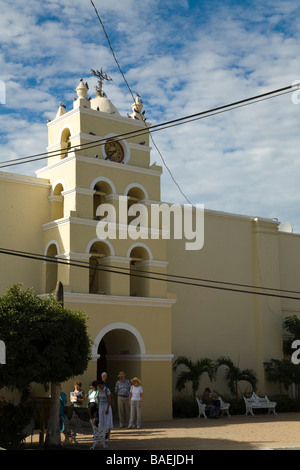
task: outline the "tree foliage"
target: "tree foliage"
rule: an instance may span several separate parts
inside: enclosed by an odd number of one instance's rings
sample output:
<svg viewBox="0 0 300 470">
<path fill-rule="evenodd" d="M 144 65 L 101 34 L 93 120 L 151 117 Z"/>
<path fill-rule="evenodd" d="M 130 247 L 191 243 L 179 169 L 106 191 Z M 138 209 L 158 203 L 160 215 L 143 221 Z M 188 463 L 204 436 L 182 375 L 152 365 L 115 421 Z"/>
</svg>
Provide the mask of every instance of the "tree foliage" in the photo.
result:
<svg viewBox="0 0 300 470">
<path fill-rule="evenodd" d="M 283 327 L 287 330 L 290 335 L 290 337 L 285 339 L 283 342 L 283 350 L 284 354 L 289 355 L 291 355 L 294 351 L 291 346 L 292 346 L 293 341 L 297 339 L 299 340 L 300 338 L 300 321 L 298 317 L 294 315 L 295 316 L 292 316 L 286 317 L 283 323 Z"/>
<path fill-rule="evenodd" d="M 272 359 L 268 362 L 264 362 L 265 372 L 266 372 L 266 376 L 269 382 L 274 383 L 278 383 L 284 386 L 285 390 L 289 389 L 290 385 L 295 384 L 300 384 L 300 366 L 294 364 L 289 360 L 285 359 L 281 360 L 276 359 Z"/>
<path fill-rule="evenodd" d="M 52 297 L 41 298 L 30 289 L 22 290 L 20 285 L 14 285 L 8 289 L 5 295 L 0 298 L 0 339 L 4 341 L 6 346 L 6 365 L 0 366 L 0 388 L 4 386 L 12 388 L 24 389 L 32 382 L 44 384 L 48 382 L 63 382 L 74 376 L 82 374 L 85 370 L 88 364 L 90 349 L 90 340 L 87 333 L 86 320 L 86 313 L 66 309 Z"/>
<path fill-rule="evenodd" d="M 231 393 L 235 395 L 236 401 L 238 398 L 238 383 L 241 381 L 246 381 L 251 384 L 253 391 L 256 391 L 257 382 L 258 382 L 255 372 L 251 369 L 246 369 L 242 370 L 236 365 L 233 362 L 230 358 L 226 356 L 221 356 L 223 357 L 218 358 L 217 363 L 218 367 L 223 365 L 227 367 L 226 374 L 226 379 Z"/>
<path fill-rule="evenodd" d="M 185 356 L 179 356 L 175 361 L 173 365 L 173 370 L 176 371 L 179 366 L 184 366 L 188 370 L 183 370 L 178 376 L 176 382 L 176 389 L 179 391 L 183 390 L 187 382 L 192 382 L 192 387 L 194 398 L 199 387 L 201 376 L 205 373 L 207 373 L 210 379 L 213 380 L 215 376 L 216 369 L 214 361 L 208 358 L 203 358 L 194 362 L 189 358 Z"/>
</svg>

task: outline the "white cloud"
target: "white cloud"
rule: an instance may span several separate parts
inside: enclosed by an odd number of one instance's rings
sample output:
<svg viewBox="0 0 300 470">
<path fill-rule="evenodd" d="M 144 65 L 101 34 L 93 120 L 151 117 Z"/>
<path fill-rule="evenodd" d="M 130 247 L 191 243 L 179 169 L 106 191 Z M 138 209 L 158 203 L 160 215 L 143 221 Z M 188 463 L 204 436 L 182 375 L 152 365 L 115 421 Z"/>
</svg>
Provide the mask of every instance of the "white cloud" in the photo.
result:
<svg viewBox="0 0 300 470">
<path fill-rule="evenodd" d="M 298 22 L 299 8 L 297 1 L 254 1 L 250 7 L 234 2 L 192 2 L 166 1 L 162 3 L 155 0 L 139 2 L 120 0 L 94 1 L 103 20 L 120 65 L 133 91 L 141 93 L 149 122 L 156 123 L 198 112 L 288 85 L 300 77 L 298 50 L 300 31 Z M 299 163 L 299 106 L 292 104 L 290 94 L 278 98 L 156 133 L 153 137 L 180 186 L 193 203 L 203 203 L 208 208 L 289 220 L 300 233 L 300 218 L 298 185 Z M 131 98 L 112 56 L 101 26 L 89 1 L 73 0 L 39 2 L 35 0 L 9 2 L 3 0 L 0 21 L 0 39 L 2 46 L 0 57 L 0 79 L 7 82 L 7 105 L 0 108 L 3 142 L 0 146 L 1 160 L 16 157 L 23 141 L 21 156 L 33 154 L 47 145 L 47 131 L 45 120 L 53 118 L 61 101 L 71 108 L 75 89 L 81 77 L 89 82 L 92 95 L 95 81 L 90 75 L 90 68 L 104 68 L 115 80 L 105 88 L 111 100 L 124 115 L 130 111 Z M 185 201 L 165 168 L 162 180 L 162 196 L 164 200 Z M 151 159 L 161 165 L 159 156 L 154 148 Z M 12 170 L 27 173 L 30 167 L 23 165 Z"/>
</svg>

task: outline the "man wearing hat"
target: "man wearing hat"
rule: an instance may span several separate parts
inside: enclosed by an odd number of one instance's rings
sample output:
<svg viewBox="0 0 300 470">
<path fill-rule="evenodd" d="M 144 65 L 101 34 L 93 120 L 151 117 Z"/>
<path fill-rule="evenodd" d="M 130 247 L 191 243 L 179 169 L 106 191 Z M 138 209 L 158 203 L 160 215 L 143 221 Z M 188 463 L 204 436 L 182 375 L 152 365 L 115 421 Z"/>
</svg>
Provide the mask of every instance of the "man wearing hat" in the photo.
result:
<svg viewBox="0 0 300 470">
<path fill-rule="evenodd" d="M 116 383 L 115 388 L 115 392 L 117 395 L 117 400 L 119 420 L 119 427 L 121 428 L 127 426 L 129 419 L 129 404 L 128 400 L 131 384 L 129 380 L 125 378 L 125 371 L 120 371 L 118 375 L 119 380 Z"/>
</svg>

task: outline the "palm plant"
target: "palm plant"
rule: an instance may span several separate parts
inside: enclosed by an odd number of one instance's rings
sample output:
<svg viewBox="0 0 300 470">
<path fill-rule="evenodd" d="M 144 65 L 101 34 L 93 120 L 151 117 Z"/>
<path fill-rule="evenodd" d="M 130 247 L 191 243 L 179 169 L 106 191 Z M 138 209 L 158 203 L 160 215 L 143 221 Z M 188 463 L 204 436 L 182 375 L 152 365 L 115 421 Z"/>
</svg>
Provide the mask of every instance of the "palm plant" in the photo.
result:
<svg viewBox="0 0 300 470">
<path fill-rule="evenodd" d="M 285 359 L 281 360 L 276 359 L 272 359 L 268 362 L 264 362 L 264 364 L 267 380 L 272 383 L 279 383 L 280 395 L 281 393 L 281 384 L 284 388 L 287 391 L 292 384 L 300 385 L 300 365 L 293 364 L 290 360 Z M 299 397 L 299 386 L 298 388 L 298 399 Z"/>
<path fill-rule="evenodd" d="M 195 398 L 197 391 L 199 387 L 201 377 L 205 371 L 208 375 L 211 381 L 215 378 L 216 368 L 215 362 L 207 358 L 203 358 L 194 362 L 189 358 L 185 356 L 180 356 L 174 361 L 173 367 L 174 373 L 179 366 L 185 366 L 186 370 L 182 371 L 178 376 L 176 382 L 176 390 L 180 391 L 183 390 L 187 382 L 191 382 L 192 384 L 193 397 Z"/>
<path fill-rule="evenodd" d="M 217 359 L 217 363 L 218 367 L 224 364 L 227 368 L 226 375 L 226 379 L 228 383 L 229 388 L 232 394 L 235 395 L 236 401 L 238 398 L 238 383 L 243 380 L 248 382 L 251 384 L 253 391 L 256 391 L 257 382 L 258 382 L 255 372 L 251 369 L 246 369 L 242 370 L 236 365 L 233 362 L 229 357 L 223 356 Z"/>
</svg>

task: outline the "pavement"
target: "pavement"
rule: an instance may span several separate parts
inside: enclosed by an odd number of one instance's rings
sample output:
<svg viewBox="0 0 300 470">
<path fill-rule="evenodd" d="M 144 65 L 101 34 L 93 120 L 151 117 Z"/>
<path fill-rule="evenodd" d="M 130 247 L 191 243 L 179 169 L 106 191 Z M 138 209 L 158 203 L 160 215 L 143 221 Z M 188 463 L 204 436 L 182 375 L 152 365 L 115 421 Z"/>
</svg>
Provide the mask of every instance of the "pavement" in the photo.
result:
<svg viewBox="0 0 300 470">
<path fill-rule="evenodd" d="M 99 443 L 96 448 L 103 452 L 108 451 L 150 451 L 229 450 L 300 450 L 300 413 L 281 413 L 276 416 L 272 414 L 244 415 L 239 415 L 228 417 L 223 416 L 217 419 L 192 418 L 184 419 L 177 418 L 169 421 L 157 421 L 142 423 L 141 429 L 119 429 L 117 423 L 111 433 L 111 437 L 106 449 L 103 449 Z M 92 436 L 77 435 L 78 444 L 68 443 L 63 446 L 63 450 L 89 450 L 92 444 Z M 26 438 L 25 449 L 39 449 L 39 435 L 38 431 L 34 434 L 32 442 L 30 437 Z"/>
</svg>

